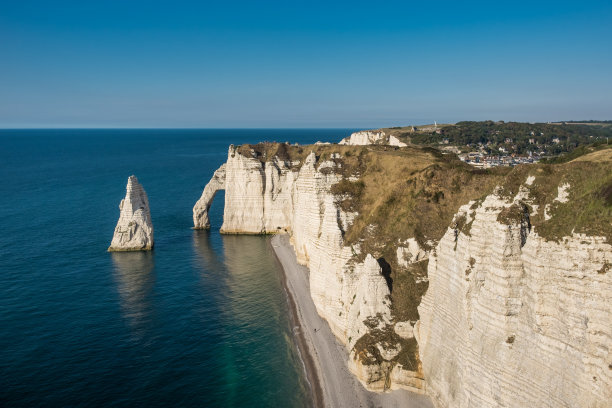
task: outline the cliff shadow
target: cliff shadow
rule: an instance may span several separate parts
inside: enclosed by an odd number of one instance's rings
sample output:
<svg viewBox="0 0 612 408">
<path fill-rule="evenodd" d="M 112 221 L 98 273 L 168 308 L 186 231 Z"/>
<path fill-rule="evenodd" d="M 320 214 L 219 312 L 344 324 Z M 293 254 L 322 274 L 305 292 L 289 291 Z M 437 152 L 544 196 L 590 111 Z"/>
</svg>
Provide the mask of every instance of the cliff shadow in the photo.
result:
<svg viewBox="0 0 612 408">
<path fill-rule="evenodd" d="M 220 246 L 221 240 L 218 233 L 207 230 L 193 230 L 192 239 L 193 237 L 192 243 L 196 258 L 199 267 L 205 270 L 219 270 L 223 268 L 223 262 L 219 257 L 218 249 L 215 249 Z"/>
<path fill-rule="evenodd" d="M 390 293 L 392 293 L 393 279 L 391 275 L 392 273 L 392 269 L 390 264 L 382 257 L 377 259 L 378 264 L 381 268 L 381 273 L 385 280 L 387 284 Z"/>
</svg>

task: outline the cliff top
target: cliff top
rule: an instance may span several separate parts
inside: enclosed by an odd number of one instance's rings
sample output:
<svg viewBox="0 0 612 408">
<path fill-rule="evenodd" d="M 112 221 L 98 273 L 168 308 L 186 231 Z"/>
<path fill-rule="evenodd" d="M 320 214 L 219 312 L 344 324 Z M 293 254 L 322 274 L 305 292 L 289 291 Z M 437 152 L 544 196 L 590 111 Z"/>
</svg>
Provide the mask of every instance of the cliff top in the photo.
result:
<svg viewBox="0 0 612 408">
<path fill-rule="evenodd" d="M 560 240 L 575 233 L 606 237 L 608 242 L 612 242 L 612 150 L 605 147 L 583 148 L 579 157 L 564 163 L 546 163 L 486 169 L 477 169 L 462 162 L 453 154 L 443 154 L 432 148 L 411 146 L 403 148 L 376 145 L 362 146 L 342 146 L 331 144 L 297 146 L 281 143 L 262 143 L 237 147 L 237 153 L 265 162 L 277 157 L 282 160 L 293 162 L 296 172 L 310 152 L 317 154 L 317 167 L 323 160 L 333 160 L 340 164 L 340 171 L 344 178 L 331 188 L 341 209 L 358 213 L 344 236 L 345 245 L 359 245 L 361 252 L 354 260 L 361 261 L 367 252 L 388 263 L 392 271 L 393 289 L 403 295 L 394 299 L 394 312 L 400 320 L 416 320 L 416 306 L 427 287 L 427 283 L 417 283 L 414 278 L 426 274 L 427 262 L 414 263 L 407 268 L 397 265 L 396 249 L 408 237 L 414 237 L 422 248 L 427 249 L 436 244 L 451 225 L 455 214 L 461 206 L 474 200 L 476 206 L 499 186 L 499 193 L 509 199 L 514 198 L 528 177 L 533 179 L 529 191 L 529 213 L 534 212 L 530 221 L 538 234 L 548 240 Z M 568 184 L 567 201 L 558 199 L 559 187 Z M 460 224 L 456 227 L 469 235 L 470 225 Z M 509 215 L 503 222 L 513 222 Z M 535 204 L 540 209 L 533 211 Z"/>
<path fill-rule="evenodd" d="M 605 237 L 608 243 L 612 243 L 612 146 L 601 146 L 597 148 L 586 148 L 580 156 L 566 163 L 538 164 L 517 167 L 504 179 L 503 192 L 508 196 L 517 193 L 519 187 L 529 177 L 534 178 L 529 190 L 528 200 L 532 202 L 528 209 L 532 213 L 534 205 L 541 209 L 530 220 L 537 233 L 544 238 L 557 241 L 574 233 Z M 567 197 L 560 197 L 563 193 Z"/>
<path fill-rule="evenodd" d="M 365 169 L 366 164 L 374 162 L 376 157 L 384 161 L 392 161 L 398 159 L 409 165 L 409 171 L 433 164 L 442 156 L 438 150 L 415 147 L 400 148 L 391 146 L 375 145 L 355 145 L 319 144 L 309 145 L 293 145 L 285 143 L 269 142 L 263 142 L 256 144 L 248 144 L 237 146 L 236 151 L 243 156 L 255 158 L 264 163 L 277 157 L 281 160 L 295 162 L 298 169 L 310 153 L 314 152 L 317 157 L 317 167 L 322 161 L 329 160 L 336 161 L 341 164 L 342 173 L 346 176 L 355 175 L 360 175 Z"/>
<path fill-rule="evenodd" d="M 481 149 L 492 155 L 500 154 L 499 150 L 500 146 L 509 153 L 524 155 L 528 152 L 537 153 L 543 152 L 542 156 L 555 156 L 570 153 L 575 149 L 594 143 L 607 143 L 608 139 L 612 138 L 612 125 L 610 121 L 538 123 L 492 121 L 464 121 L 453 124 L 445 124 L 383 128 L 372 131 L 393 135 L 404 143 L 426 146 L 448 145 L 455 146 L 465 152 Z"/>
</svg>

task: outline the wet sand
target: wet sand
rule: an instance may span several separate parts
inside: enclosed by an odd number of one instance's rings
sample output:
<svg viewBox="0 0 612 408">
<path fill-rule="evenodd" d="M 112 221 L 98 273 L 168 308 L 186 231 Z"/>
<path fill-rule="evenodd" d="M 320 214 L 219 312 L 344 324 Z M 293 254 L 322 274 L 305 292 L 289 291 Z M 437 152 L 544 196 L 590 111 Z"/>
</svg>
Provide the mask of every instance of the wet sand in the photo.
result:
<svg viewBox="0 0 612 408">
<path fill-rule="evenodd" d="M 308 381 L 310 382 L 313 394 L 313 404 L 317 407 L 407 407 L 412 408 L 433 407 L 429 397 L 404 390 L 399 390 L 383 393 L 368 392 L 349 370 L 347 364 L 349 354 L 345 346 L 336 339 L 327 323 L 318 314 L 310 295 L 309 282 L 309 269 L 298 264 L 287 235 L 277 235 L 271 239 L 271 244 L 284 272 L 284 283 L 289 295 L 289 304 L 292 309 L 291 313 L 297 324 L 296 335 L 299 349 L 306 367 Z"/>
</svg>

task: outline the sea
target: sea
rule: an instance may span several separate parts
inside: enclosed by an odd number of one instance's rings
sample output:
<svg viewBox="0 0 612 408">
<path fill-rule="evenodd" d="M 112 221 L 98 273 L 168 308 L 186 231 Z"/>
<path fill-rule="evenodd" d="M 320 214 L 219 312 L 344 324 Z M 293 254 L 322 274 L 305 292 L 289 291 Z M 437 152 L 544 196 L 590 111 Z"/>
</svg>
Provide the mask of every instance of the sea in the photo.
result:
<svg viewBox="0 0 612 408">
<path fill-rule="evenodd" d="M 214 171 L 226 160 L 228 145 L 269 141 L 307 143 L 337 141 L 351 133 L 352 129 L 199 129 L 175 130 L 54 129 L 50 130 L 0 130 L 0 407 L 303 407 L 311 405 L 310 389 L 295 341 L 281 270 L 265 236 L 220 235 L 224 195 L 220 191 L 211 207 L 211 231 L 193 231 L 192 208 Z M 119 213 L 118 205 L 124 196 L 128 176 L 136 175 L 148 194 L 155 235 L 155 248 L 152 252 L 107 253 Z"/>
</svg>

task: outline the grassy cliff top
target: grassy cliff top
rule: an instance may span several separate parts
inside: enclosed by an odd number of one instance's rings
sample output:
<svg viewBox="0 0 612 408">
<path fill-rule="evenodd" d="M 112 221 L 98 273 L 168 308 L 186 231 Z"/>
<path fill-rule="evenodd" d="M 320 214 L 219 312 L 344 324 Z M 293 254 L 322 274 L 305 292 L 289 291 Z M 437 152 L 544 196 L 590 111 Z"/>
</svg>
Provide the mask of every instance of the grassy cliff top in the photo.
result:
<svg viewBox="0 0 612 408">
<path fill-rule="evenodd" d="M 516 194 L 519 186 L 529 176 L 534 177 L 534 182 L 529 189 L 530 213 L 537 205 L 537 214 L 531 216 L 530 221 L 536 232 L 545 239 L 557 241 L 574 233 L 581 233 L 590 236 L 601 236 L 606 238 L 606 242 L 612 244 L 612 147 L 600 146 L 596 148 L 585 148 L 583 154 L 567 162 L 548 164 L 538 164 L 516 167 L 503 182 L 504 191 L 508 196 L 512 193 Z M 568 185 L 568 202 L 558 201 L 559 187 L 563 185 Z M 543 213 L 546 208 L 551 219 L 546 220 Z"/>
<path fill-rule="evenodd" d="M 414 320 L 418 317 L 416 307 L 427 287 L 426 282 L 417 283 L 416 278 L 425 274 L 427 264 L 422 262 L 409 271 L 403 270 L 397 265 L 395 252 L 399 242 L 414 237 L 426 249 L 440 239 L 450 224 L 454 215 L 462 204 L 489 194 L 511 169 L 506 167 L 487 170 L 479 170 L 464 163 L 451 154 L 442 154 L 437 149 L 419 147 L 363 146 L 319 145 L 298 146 L 274 143 L 261 143 L 257 145 L 245 145 L 237 147 L 237 152 L 247 157 L 254 157 L 264 162 L 271 160 L 276 156 L 283 160 L 302 163 L 310 152 L 314 151 L 320 162 L 336 153 L 340 154 L 341 173 L 346 177 L 331 188 L 338 204 L 345 210 L 359 213 L 345 234 L 345 245 L 361 246 L 361 255 L 354 260 L 359 261 L 369 252 L 378 259 L 380 263 L 389 267 L 392 273 L 393 291 L 402 296 L 394 296 L 399 320 Z"/>
<path fill-rule="evenodd" d="M 440 239 L 450 224 L 459 207 L 473 200 L 478 200 L 493 192 L 495 186 L 501 186 L 508 198 L 516 194 L 529 175 L 535 177 L 531 200 L 542 208 L 548 204 L 551 208 L 552 220 L 543 220 L 543 210 L 531 221 L 540 235 L 550 239 L 558 239 L 560 234 L 570 235 L 574 232 L 605 236 L 612 242 L 612 234 L 609 230 L 609 211 L 612 177 L 612 150 L 608 146 L 584 147 L 556 162 L 486 169 L 477 169 L 462 162 L 451 154 L 443 154 L 432 148 L 411 146 L 403 148 L 376 145 L 354 146 L 330 144 L 308 145 L 291 145 L 283 143 L 262 143 L 236 147 L 239 154 L 266 162 L 275 157 L 293 162 L 298 168 L 311 152 L 315 152 L 319 163 L 337 153 L 341 158 L 334 158 L 341 166 L 341 172 L 346 178 L 331 188 L 343 210 L 359 212 L 345 236 L 346 245 L 360 243 L 366 252 L 384 255 L 387 243 L 415 237 L 421 246 L 426 248 Z M 566 183 L 570 185 L 570 200 L 567 204 L 555 201 L 558 186 Z"/>
<path fill-rule="evenodd" d="M 375 130 L 383 132 L 388 135 L 393 135 L 405 143 L 426 146 L 436 146 L 442 143 L 459 147 L 465 151 L 473 150 L 481 146 L 490 154 L 499 154 L 498 148 L 503 147 L 508 151 L 522 155 L 528 152 L 544 152 L 548 157 L 571 152 L 575 149 L 593 143 L 607 143 L 612 137 L 612 122 L 608 121 L 541 123 L 509 122 L 497 121 L 463 121 L 452 124 L 444 124 L 432 125 L 383 128 Z"/>
<path fill-rule="evenodd" d="M 462 162 L 453 154 L 443 154 L 432 148 L 415 147 L 315 145 L 298 146 L 274 143 L 261 143 L 257 145 L 244 145 L 237 148 L 238 153 L 266 162 L 276 157 L 286 161 L 299 162 L 293 169 L 297 171 L 307 155 L 314 151 L 319 163 L 337 153 L 341 156 L 333 159 L 340 164 L 344 178 L 331 188 L 338 205 L 347 211 L 354 211 L 358 214 L 344 235 L 345 245 L 361 247 L 360 254 L 355 256 L 354 261 L 362 261 L 367 253 L 377 258 L 391 287 L 391 311 L 395 321 L 415 321 L 419 319 L 418 306 L 428 287 L 427 274 L 428 258 L 405 267 L 398 264 L 396 250 L 406 239 L 414 237 L 421 247 L 428 249 L 435 245 L 450 227 L 455 227 L 469 235 L 470 224 L 452 225 L 453 218 L 460 206 L 476 200 L 470 210 L 476 210 L 480 201 L 500 186 L 499 193 L 510 200 L 514 198 L 529 176 L 533 179 L 528 199 L 530 204 L 515 205 L 501 212 L 498 222 L 519 223 L 526 212 L 532 214 L 535 205 L 539 206 L 537 214 L 530 217 L 530 222 L 540 236 L 548 240 L 558 241 L 574 232 L 606 237 L 608 243 L 612 243 L 612 149 L 606 146 L 584 147 L 556 162 L 486 169 L 478 169 Z M 360 337 L 354 347 L 356 355 L 365 364 L 380 364 L 383 358 L 378 351 L 378 344 L 401 344 L 403 350 L 391 363 L 398 363 L 408 369 L 417 370 L 419 366 L 417 342 L 400 339 L 389 325 L 380 330 L 373 330 Z M 557 200 L 559 186 L 569 184 L 569 199 L 566 203 Z M 543 217 L 545 207 L 551 219 Z"/>
<path fill-rule="evenodd" d="M 424 249 L 435 245 L 451 225 L 453 217 L 461 206 L 473 200 L 478 202 L 493 192 L 496 186 L 502 186 L 501 192 L 508 198 L 514 197 L 529 175 L 535 177 L 530 196 L 533 205 L 538 205 L 539 211 L 530 221 L 536 232 L 545 239 L 557 241 L 573 232 L 606 237 L 608 242 L 612 242 L 612 150 L 604 146 L 584 148 L 564 160 L 572 160 L 562 163 L 523 165 L 514 168 L 500 167 L 483 170 L 467 165 L 451 154 L 442 154 L 436 149 L 410 146 L 403 148 L 387 146 L 293 145 L 274 143 L 262 143 L 237 147 L 238 152 L 247 157 L 254 157 L 264 162 L 276 156 L 283 160 L 301 163 L 295 166 L 296 171 L 307 156 L 314 150 L 319 163 L 336 153 L 340 154 L 341 172 L 346 177 L 332 188 L 338 204 L 345 210 L 359 213 L 345 234 L 345 245 L 361 246 L 361 254 L 356 261 L 370 253 L 391 270 L 394 291 L 402 296 L 394 296 L 394 310 L 399 320 L 414 320 L 419 317 L 415 309 L 428 285 L 414 278 L 426 275 L 427 261 L 410 266 L 410 270 L 404 270 L 398 265 L 395 252 L 400 243 L 413 236 Z M 559 185 L 569 183 L 569 201 L 565 203 L 556 201 Z M 544 219 L 544 208 L 548 205 L 550 220 Z M 469 234 L 469 226 L 461 225 L 462 230 Z"/>
<path fill-rule="evenodd" d="M 285 143 L 267 142 L 256 144 L 247 144 L 236 147 L 237 152 L 246 157 L 251 157 L 264 162 L 271 161 L 275 156 L 284 161 L 299 162 L 298 166 L 302 164 L 308 155 L 313 151 L 317 157 L 317 163 L 330 159 L 337 153 L 341 158 L 339 162 L 342 166 L 342 173 L 347 176 L 354 175 L 360 175 L 367 170 L 368 165 L 379 160 L 390 163 L 399 160 L 409 166 L 410 170 L 426 167 L 440 160 L 441 155 L 437 150 L 414 147 L 402 148 L 380 145 L 372 145 L 364 146 L 329 144 L 299 145 L 293 145 Z"/>
</svg>

